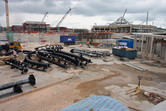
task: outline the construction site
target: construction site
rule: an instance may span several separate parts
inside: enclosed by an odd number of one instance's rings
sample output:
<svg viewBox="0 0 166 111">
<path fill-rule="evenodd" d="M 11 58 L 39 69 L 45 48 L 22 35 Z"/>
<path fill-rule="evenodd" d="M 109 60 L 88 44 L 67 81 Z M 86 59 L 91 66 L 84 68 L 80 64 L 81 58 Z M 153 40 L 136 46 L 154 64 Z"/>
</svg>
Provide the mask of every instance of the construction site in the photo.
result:
<svg viewBox="0 0 166 111">
<path fill-rule="evenodd" d="M 10 26 L 9 21 L 9 14 L 8 0 L 4 0 L 6 12 L 6 27 L 0 27 L 0 107 L 0 111 L 165 111 L 166 109 L 166 32 L 159 30 L 158 26 L 148 24 L 148 13 L 147 11 L 146 24 L 139 25 L 128 22 L 125 18 L 125 14 L 127 13 L 127 8 L 124 12 L 123 15 L 114 22 L 107 25 L 94 25 L 90 30 L 86 29 L 62 27 L 60 26 L 73 8 L 69 8 L 55 27 L 52 26 L 44 21 L 49 12 L 46 12 L 41 21 L 26 21 L 21 24 L 23 25 L 14 25 Z"/>
</svg>

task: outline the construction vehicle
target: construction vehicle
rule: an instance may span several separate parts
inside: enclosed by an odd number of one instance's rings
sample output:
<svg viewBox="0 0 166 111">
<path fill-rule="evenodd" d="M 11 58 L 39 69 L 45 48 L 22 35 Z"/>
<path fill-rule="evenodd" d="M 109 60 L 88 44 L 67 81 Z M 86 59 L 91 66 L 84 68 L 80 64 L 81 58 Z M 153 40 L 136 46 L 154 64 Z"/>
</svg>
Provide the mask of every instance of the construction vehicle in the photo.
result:
<svg viewBox="0 0 166 111">
<path fill-rule="evenodd" d="M 8 53 L 13 51 L 14 50 L 21 50 L 22 48 L 20 44 L 20 42 L 9 42 L 5 40 L 3 41 L 4 40 L 0 41 L 0 55 L 6 55 Z"/>
</svg>

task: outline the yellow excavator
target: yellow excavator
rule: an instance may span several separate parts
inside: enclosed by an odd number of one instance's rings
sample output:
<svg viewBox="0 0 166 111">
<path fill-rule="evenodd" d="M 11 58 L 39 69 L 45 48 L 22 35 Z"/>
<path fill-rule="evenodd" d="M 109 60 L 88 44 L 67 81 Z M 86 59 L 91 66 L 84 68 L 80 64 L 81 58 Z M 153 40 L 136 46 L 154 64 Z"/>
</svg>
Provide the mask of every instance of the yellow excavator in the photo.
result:
<svg viewBox="0 0 166 111">
<path fill-rule="evenodd" d="M 22 48 L 20 44 L 20 42 L 15 41 L 17 42 L 10 42 L 3 40 L 5 41 L 1 40 L 0 43 L 0 55 L 3 56 L 1 55 L 6 55 L 8 53 L 13 51 L 14 50 L 21 50 Z"/>
</svg>

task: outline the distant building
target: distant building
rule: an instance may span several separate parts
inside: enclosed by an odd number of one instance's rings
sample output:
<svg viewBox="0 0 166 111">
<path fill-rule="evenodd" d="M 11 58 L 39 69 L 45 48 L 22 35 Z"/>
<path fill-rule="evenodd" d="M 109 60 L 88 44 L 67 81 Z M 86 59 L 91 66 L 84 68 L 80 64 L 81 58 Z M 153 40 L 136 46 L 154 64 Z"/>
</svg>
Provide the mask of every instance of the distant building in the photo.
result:
<svg viewBox="0 0 166 111">
<path fill-rule="evenodd" d="M 93 32 L 98 32 L 96 31 L 103 32 L 107 32 L 122 33 L 131 33 L 135 32 L 144 33 L 155 32 L 157 31 L 157 27 L 156 26 L 148 25 L 138 25 L 129 23 L 125 18 L 121 17 L 119 18 L 114 22 L 108 25 L 94 25 L 92 29 Z"/>
<path fill-rule="evenodd" d="M 162 27 L 158 28 L 157 27 L 157 32 L 166 32 L 166 29 L 164 28 L 160 28 Z"/>
<path fill-rule="evenodd" d="M 15 33 L 22 33 L 23 31 L 23 26 L 21 25 L 13 25 L 12 27 L 12 31 Z"/>
<path fill-rule="evenodd" d="M 88 29 L 74 29 L 74 33 L 80 33 L 78 34 L 83 33 L 88 33 L 89 32 Z"/>
<path fill-rule="evenodd" d="M 55 27 L 51 27 L 51 30 L 57 32 L 58 32 L 58 30 L 61 32 L 73 32 L 73 29 L 65 27 L 58 27 L 60 28 Z"/>
<path fill-rule="evenodd" d="M 50 25 L 48 24 L 46 24 L 46 22 L 30 21 L 25 21 L 27 22 L 23 23 L 23 30 L 27 32 L 47 32 Z"/>
</svg>

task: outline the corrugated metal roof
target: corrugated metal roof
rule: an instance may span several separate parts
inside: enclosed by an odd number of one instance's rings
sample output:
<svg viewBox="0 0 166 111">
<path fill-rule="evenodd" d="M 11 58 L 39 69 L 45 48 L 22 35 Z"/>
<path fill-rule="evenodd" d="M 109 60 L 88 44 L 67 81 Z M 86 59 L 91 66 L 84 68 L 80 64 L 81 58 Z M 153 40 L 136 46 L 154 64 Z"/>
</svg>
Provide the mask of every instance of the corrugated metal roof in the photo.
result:
<svg viewBox="0 0 166 111">
<path fill-rule="evenodd" d="M 79 101 L 79 102 L 73 104 L 63 109 L 59 110 L 60 111 L 90 111 L 88 110 L 93 109 L 93 111 L 129 111 L 125 106 L 120 103 L 115 99 L 109 97 L 103 96 L 91 96 L 89 97 L 84 99 Z"/>
</svg>

